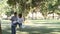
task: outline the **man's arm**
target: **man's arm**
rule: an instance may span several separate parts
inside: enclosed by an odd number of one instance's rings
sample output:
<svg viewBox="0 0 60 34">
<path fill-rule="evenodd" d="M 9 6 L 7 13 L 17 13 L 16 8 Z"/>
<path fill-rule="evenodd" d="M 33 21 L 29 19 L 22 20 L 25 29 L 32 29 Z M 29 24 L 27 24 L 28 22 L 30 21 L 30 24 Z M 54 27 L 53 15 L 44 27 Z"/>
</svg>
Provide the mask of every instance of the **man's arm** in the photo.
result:
<svg viewBox="0 0 60 34">
<path fill-rule="evenodd" d="M 12 18 L 9 20 L 14 21 L 14 17 L 10 17 Z"/>
</svg>

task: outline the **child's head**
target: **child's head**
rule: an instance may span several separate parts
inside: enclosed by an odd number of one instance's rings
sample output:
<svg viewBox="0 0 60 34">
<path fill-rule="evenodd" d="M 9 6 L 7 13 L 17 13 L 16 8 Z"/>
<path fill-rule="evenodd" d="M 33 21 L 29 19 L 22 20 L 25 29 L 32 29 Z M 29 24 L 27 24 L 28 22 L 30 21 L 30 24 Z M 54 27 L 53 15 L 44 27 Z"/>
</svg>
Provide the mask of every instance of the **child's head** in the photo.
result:
<svg viewBox="0 0 60 34">
<path fill-rule="evenodd" d="M 22 14 L 19 14 L 18 17 L 21 18 L 22 16 Z"/>
</svg>

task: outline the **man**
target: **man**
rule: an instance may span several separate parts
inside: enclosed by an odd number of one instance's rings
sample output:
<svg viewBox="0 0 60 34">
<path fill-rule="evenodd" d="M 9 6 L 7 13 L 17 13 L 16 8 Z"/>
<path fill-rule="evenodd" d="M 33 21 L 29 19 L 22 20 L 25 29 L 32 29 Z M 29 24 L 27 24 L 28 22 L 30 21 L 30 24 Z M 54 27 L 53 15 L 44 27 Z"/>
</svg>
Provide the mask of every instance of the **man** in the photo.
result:
<svg viewBox="0 0 60 34">
<path fill-rule="evenodd" d="M 11 25 L 12 34 L 16 34 L 16 21 L 18 20 L 17 15 L 17 11 L 16 13 L 15 11 L 14 16 L 12 16 L 11 21 L 12 22 Z"/>
</svg>

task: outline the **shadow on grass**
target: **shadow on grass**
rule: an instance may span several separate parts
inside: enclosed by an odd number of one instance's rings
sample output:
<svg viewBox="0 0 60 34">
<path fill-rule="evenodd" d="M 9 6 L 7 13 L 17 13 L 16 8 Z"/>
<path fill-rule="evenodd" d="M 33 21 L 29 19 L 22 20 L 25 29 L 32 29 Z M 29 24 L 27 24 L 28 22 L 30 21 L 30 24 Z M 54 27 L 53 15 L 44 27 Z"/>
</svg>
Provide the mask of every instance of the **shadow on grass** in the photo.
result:
<svg viewBox="0 0 60 34">
<path fill-rule="evenodd" d="M 2 34 L 11 34 L 11 31 L 10 33 L 11 29 L 11 28 L 7 26 L 4 28 L 2 28 Z"/>
<path fill-rule="evenodd" d="M 5 30 L 2 30 L 2 34 L 11 34 L 11 33 Z"/>
<path fill-rule="evenodd" d="M 17 31 L 19 31 L 19 34 L 21 34 L 21 32 L 27 32 L 29 34 L 48 34 L 46 33 L 51 34 L 51 32 L 60 32 L 60 28 L 49 28 L 45 26 L 40 26 L 38 27 L 28 27 L 21 29 L 18 28 Z M 2 33 L 5 34 L 11 34 L 11 33 L 7 31 L 11 30 L 11 28 L 7 28 L 4 30 L 2 30 Z"/>
<path fill-rule="evenodd" d="M 40 23 L 35 22 L 32 24 L 59 24 L 60 26 L 60 22 L 52 22 Z"/>
<path fill-rule="evenodd" d="M 21 32 L 28 32 L 30 34 L 48 34 L 46 33 L 51 34 L 51 32 L 60 32 L 60 28 L 53 28 L 41 27 L 34 27 L 30 28 L 20 29 Z"/>
</svg>

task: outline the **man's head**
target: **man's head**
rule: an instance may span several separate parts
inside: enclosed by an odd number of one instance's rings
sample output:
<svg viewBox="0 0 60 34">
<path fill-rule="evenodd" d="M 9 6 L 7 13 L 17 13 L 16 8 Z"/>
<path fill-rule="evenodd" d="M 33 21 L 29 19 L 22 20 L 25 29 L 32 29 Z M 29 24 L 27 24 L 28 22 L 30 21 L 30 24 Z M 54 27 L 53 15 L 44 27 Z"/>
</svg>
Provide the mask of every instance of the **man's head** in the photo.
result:
<svg viewBox="0 0 60 34">
<path fill-rule="evenodd" d="M 14 16 L 17 16 L 17 12 L 16 13 L 15 11 Z"/>
</svg>

